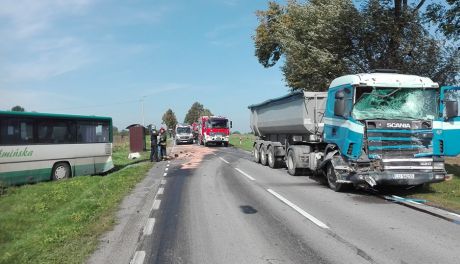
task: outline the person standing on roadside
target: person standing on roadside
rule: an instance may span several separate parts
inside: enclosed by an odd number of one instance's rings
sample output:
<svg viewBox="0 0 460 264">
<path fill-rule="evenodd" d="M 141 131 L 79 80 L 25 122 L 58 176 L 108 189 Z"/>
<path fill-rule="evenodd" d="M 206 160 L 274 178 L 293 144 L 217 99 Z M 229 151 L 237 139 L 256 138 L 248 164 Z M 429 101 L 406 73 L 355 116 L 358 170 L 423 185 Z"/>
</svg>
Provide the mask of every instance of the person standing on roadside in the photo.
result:
<svg viewBox="0 0 460 264">
<path fill-rule="evenodd" d="M 165 160 L 167 155 L 166 150 L 166 146 L 167 136 L 166 132 L 164 128 L 161 128 L 160 130 L 159 143 L 161 151 L 160 150 L 161 157 L 164 161 Z"/>
<path fill-rule="evenodd" d="M 155 127 L 151 132 L 151 147 L 150 160 L 152 163 L 155 159 L 155 161 L 159 161 L 158 148 L 158 132 Z"/>
</svg>

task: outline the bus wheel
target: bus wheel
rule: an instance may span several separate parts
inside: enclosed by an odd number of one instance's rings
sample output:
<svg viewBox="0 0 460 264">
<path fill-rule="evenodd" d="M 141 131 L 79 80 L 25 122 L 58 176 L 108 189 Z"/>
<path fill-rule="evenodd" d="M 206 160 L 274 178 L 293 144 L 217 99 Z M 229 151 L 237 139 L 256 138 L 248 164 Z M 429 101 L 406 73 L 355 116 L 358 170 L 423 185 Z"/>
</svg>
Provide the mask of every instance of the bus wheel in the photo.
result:
<svg viewBox="0 0 460 264">
<path fill-rule="evenodd" d="M 60 162 L 56 164 L 55 164 L 52 170 L 52 180 L 60 180 L 69 178 L 71 174 L 71 172 L 69 164 L 64 162 Z"/>
</svg>

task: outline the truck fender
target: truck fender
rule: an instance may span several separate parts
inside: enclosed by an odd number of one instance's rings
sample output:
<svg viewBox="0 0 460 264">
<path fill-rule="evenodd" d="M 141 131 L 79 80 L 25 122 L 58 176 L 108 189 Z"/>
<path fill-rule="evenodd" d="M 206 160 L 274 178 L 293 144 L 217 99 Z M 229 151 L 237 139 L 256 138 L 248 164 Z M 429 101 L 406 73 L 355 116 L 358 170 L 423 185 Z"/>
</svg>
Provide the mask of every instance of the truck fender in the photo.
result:
<svg viewBox="0 0 460 264">
<path fill-rule="evenodd" d="M 277 157 L 284 157 L 286 155 L 286 151 L 285 150 L 284 145 L 279 142 L 269 142 L 271 143 L 267 146 L 267 150 L 268 150 L 273 147 L 276 158 Z"/>
<path fill-rule="evenodd" d="M 318 169 L 322 169 L 326 167 L 327 164 L 331 161 L 332 157 L 336 155 L 336 154 L 340 152 L 337 150 L 333 150 L 335 151 L 328 152 L 324 158 L 323 160 L 318 167 Z"/>
</svg>

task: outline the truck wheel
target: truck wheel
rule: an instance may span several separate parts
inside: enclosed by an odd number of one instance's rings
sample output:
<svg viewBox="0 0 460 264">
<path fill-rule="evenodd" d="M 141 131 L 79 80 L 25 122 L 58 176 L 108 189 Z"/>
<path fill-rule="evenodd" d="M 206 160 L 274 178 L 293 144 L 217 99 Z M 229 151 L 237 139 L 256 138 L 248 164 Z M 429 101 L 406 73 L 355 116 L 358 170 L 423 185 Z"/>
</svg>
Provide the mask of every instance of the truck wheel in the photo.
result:
<svg viewBox="0 0 460 264">
<path fill-rule="evenodd" d="M 257 163 L 261 162 L 260 161 L 260 155 L 259 151 L 255 145 L 254 145 L 253 149 L 253 153 L 254 161 Z"/>
<path fill-rule="evenodd" d="M 261 146 L 260 155 L 260 163 L 265 166 L 267 165 L 267 157 L 266 148 L 262 147 Z"/>
<path fill-rule="evenodd" d="M 51 178 L 52 176 L 52 180 L 60 180 L 69 178 L 71 174 L 71 172 L 69 164 L 65 162 L 58 162 L 60 163 L 56 163 L 53 167 L 52 172 Z"/>
<path fill-rule="evenodd" d="M 228 147 L 229 145 L 229 143 L 228 142 L 224 142 L 224 147 Z"/>
<path fill-rule="evenodd" d="M 296 168 L 295 157 L 295 155 L 293 151 L 292 150 L 288 152 L 287 163 L 288 173 L 293 176 L 296 176 L 301 174 L 302 169 Z"/>
<path fill-rule="evenodd" d="M 339 183 L 335 182 L 337 181 L 337 176 L 332 164 L 330 162 L 327 166 L 326 171 L 326 176 L 328 184 L 330 188 L 331 189 L 337 192 L 342 192 L 348 189 L 349 185 L 347 184 Z"/>
<path fill-rule="evenodd" d="M 268 160 L 268 164 L 270 168 L 275 168 L 279 167 L 279 163 L 276 158 L 275 153 L 274 147 L 270 147 L 268 150 L 267 158 Z"/>
</svg>

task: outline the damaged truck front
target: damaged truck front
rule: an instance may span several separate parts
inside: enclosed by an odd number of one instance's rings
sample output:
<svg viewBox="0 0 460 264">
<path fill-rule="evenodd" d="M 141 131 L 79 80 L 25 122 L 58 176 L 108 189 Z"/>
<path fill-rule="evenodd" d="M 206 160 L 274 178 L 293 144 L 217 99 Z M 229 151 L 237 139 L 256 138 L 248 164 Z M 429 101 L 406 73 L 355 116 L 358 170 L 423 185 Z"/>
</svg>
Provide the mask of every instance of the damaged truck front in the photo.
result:
<svg viewBox="0 0 460 264">
<path fill-rule="evenodd" d="M 460 146 L 457 142 L 460 137 L 460 121 L 458 110 L 458 102 L 460 95 L 460 87 L 441 87 L 426 77 L 389 73 L 371 73 L 344 76 L 333 80 L 327 93 L 313 93 L 305 92 L 287 96 L 251 106 L 251 127 L 259 139 L 255 142 L 253 152 L 256 161 L 275 167 L 285 163 L 290 174 L 312 173 L 325 176 L 331 189 L 339 191 L 350 185 L 364 185 L 373 187 L 377 185 L 400 185 L 413 186 L 443 181 L 446 177 L 443 157 L 460 155 Z"/>
</svg>

